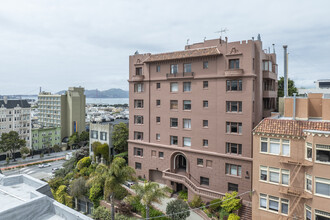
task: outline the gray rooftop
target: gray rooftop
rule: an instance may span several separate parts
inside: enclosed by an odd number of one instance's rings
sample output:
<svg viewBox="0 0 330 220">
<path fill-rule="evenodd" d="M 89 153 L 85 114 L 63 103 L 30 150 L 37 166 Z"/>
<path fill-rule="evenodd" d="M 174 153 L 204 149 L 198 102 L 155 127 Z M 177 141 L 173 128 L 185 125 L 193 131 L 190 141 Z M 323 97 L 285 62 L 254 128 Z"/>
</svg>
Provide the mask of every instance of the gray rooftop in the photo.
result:
<svg viewBox="0 0 330 220">
<path fill-rule="evenodd" d="M 25 175 L 5 176 L 0 174 L 0 213 L 1 219 L 19 220 L 21 219 L 30 220 L 69 220 L 73 219 L 78 220 L 90 220 L 92 219 L 58 202 L 53 199 L 52 196 L 49 185 L 47 183 L 29 176 Z"/>
<path fill-rule="evenodd" d="M 4 106 L 4 107 L 9 109 L 17 107 L 26 108 L 30 108 L 30 105 L 27 100 L 8 100 L 5 102 L 4 100 L 0 100 L 0 107 Z"/>
</svg>

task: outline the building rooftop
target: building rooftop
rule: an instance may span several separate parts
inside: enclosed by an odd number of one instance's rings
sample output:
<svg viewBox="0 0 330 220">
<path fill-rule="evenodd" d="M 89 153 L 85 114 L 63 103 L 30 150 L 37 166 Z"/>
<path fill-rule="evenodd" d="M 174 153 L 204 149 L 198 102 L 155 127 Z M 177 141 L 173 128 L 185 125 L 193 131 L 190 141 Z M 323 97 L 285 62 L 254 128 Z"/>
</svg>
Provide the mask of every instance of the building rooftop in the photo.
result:
<svg viewBox="0 0 330 220">
<path fill-rule="evenodd" d="M 197 57 L 206 56 L 219 55 L 221 54 L 217 47 L 216 46 L 214 47 L 209 47 L 197 49 L 191 49 L 180 51 L 166 53 L 154 54 L 150 55 L 144 62 L 153 62 L 158 61 L 171 60 L 180 59 Z"/>
<path fill-rule="evenodd" d="M 254 129 L 254 133 L 260 133 L 277 134 L 281 135 L 298 136 L 305 136 L 304 133 L 305 130 L 321 131 L 325 132 L 329 132 L 330 130 L 330 123 L 329 121 L 325 121 L 319 120 L 321 121 L 310 120 L 306 121 L 300 120 L 296 120 L 284 118 L 266 118 L 260 122 Z"/>
<path fill-rule="evenodd" d="M 97 124 L 108 125 L 106 124 L 116 125 L 120 123 L 127 123 L 130 121 L 127 119 L 114 119 L 110 121 L 98 122 L 91 122 L 91 124 Z"/>
<path fill-rule="evenodd" d="M 52 194 L 47 183 L 29 176 L 25 175 L 5 176 L 0 174 L 0 213 L 1 219 L 24 219 L 47 220 L 57 220 L 76 219 L 89 220 L 92 219 L 52 199 Z"/>
<path fill-rule="evenodd" d="M 25 108 L 29 108 L 31 107 L 27 100 L 0 100 L 0 107 L 2 107 L 2 106 L 8 109 L 11 109 L 17 107 Z"/>
</svg>

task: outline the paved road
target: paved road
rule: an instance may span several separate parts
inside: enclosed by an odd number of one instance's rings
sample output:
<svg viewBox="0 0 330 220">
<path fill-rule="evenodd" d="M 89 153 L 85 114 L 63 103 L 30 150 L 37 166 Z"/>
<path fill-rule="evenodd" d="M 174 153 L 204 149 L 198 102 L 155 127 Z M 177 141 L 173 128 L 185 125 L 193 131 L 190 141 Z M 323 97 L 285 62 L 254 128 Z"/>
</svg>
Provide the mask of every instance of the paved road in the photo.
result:
<svg viewBox="0 0 330 220">
<path fill-rule="evenodd" d="M 43 179 L 47 180 L 51 178 L 52 176 L 52 169 L 55 168 L 60 168 L 65 161 L 66 160 L 61 160 L 53 162 L 49 163 L 52 165 L 50 167 L 40 168 L 39 169 L 38 165 L 29 166 L 22 168 L 18 169 L 14 169 L 6 171 L 3 171 L 3 174 L 7 176 L 21 174 L 26 174 L 38 179 Z"/>
</svg>

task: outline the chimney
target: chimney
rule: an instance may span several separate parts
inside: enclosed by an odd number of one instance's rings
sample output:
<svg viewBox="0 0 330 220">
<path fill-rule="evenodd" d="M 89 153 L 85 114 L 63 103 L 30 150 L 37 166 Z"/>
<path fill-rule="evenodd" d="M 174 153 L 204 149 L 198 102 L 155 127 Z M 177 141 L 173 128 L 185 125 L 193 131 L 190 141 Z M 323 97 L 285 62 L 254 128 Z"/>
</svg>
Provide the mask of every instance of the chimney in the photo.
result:
<svg viewBox="0 0 330 220">
<path fill-rule="evenodd" d="M 8 100 L 8 98 L 9 97 L 5 96 L 2 98 L 4 99 L 4 103 L 7 104 Z"/>
<path fill-rule="evenodd" d="M 283 45 L 284 51 L 284 97 L 287 97 L 288 95 L 288 58 L 287 49 L 287 45 Z"/>
</svg>

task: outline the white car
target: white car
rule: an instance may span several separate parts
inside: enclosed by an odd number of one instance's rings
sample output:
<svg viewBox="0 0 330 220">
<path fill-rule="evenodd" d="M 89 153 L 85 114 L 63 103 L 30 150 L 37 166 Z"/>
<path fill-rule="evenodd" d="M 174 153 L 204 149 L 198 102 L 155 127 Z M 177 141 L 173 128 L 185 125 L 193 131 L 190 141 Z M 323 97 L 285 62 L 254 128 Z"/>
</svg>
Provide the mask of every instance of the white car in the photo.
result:
<svg viewBox="0 0 330 220">
<path fill-rule="evenodd" d="M 40 168 L 44 168 L 44 164 L 39 164 L 38 167 Z"/>
<path fill-rule="evenodd" d="M 131 186 L 132 186 L 136 183 L 131 181 L 127 181 L 123 184 L 129 188 L 131 188 Z"/>
<path fill-rule="evenodd" d="M 51 164 L 49 163 L 45 164 L 39 164 L 38 166 L 39 168 L 43 168 L 51 166 Z"/>
</svg>

